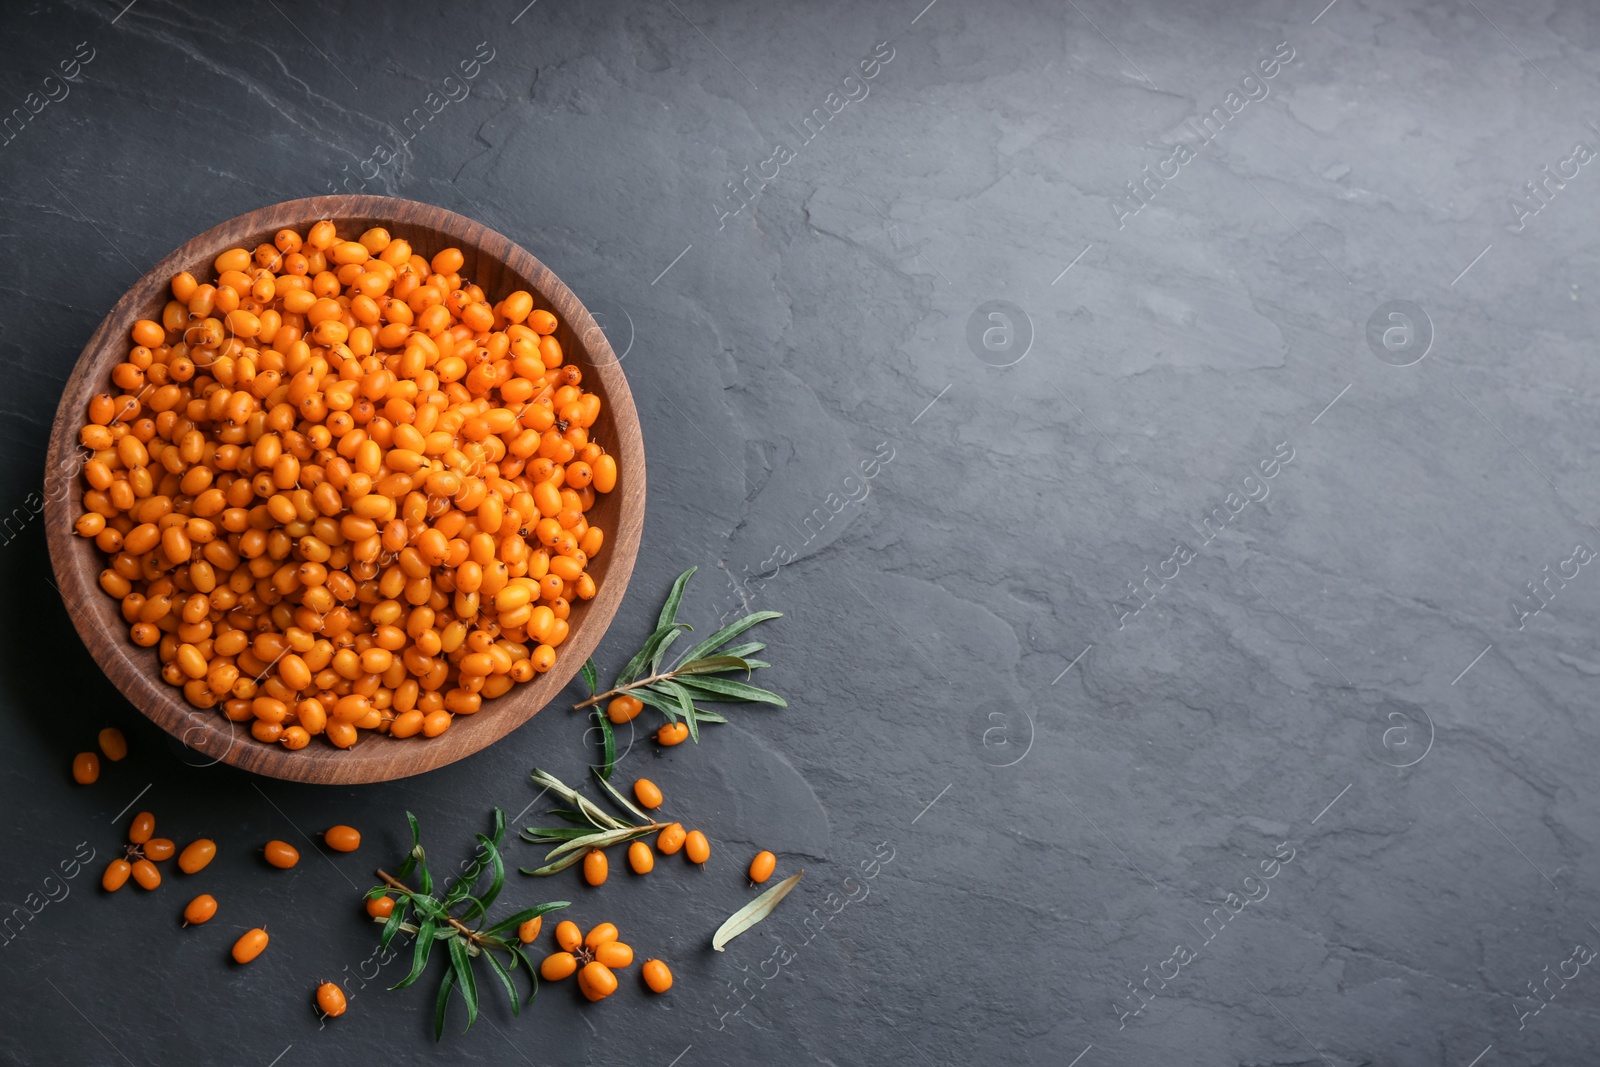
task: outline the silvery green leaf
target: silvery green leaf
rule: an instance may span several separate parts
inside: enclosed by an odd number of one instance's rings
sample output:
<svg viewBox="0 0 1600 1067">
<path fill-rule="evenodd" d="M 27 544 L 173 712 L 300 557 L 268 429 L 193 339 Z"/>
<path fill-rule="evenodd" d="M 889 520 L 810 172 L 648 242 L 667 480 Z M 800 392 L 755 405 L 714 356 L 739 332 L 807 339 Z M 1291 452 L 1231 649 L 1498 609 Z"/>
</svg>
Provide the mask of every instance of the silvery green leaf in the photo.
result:
<svg viewBox="0 0 1600 1067">
<path fill-rule="evenodd" d="M 803 874 L 803 870 L 773 886 L 735 913 L 718 928 L 712 939 L 712 948 L 717 951 L 724 951 L 727 943 L 768 917 L 776 906 L 795 886 Z"/>
</svg>

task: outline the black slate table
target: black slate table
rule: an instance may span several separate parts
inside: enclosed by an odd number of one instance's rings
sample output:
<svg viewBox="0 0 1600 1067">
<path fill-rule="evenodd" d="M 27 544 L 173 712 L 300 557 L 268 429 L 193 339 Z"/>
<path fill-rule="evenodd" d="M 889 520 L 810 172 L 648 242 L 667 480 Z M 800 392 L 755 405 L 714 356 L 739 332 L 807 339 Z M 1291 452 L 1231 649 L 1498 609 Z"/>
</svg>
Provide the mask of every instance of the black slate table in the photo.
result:
<svg viewBox="0 0 1600 1067">
<path fill-rule="evenodd" d="M 989 3 L 757 4 L 199 4 L 50 1 L 5 7 L 0 469 L 4 860 L 0 1061 L 21 1064 L 851 1064 L 1576 1064 L 1600 1034 L 1595 692 L 1600 490 L 1594 463 L 1600 10 L 1573 0 Z M 612 919 L 638 951 L 671 961 L 678 986 L 654 999 L 633 984 L 596 1007 L 553 985 L 517 1020 L 491 988 L 478 1026 L 432 1042 L 432 979 L 396 993 L 357 898 L 404 845 L 403 811 L 418 813 L 439 864 L 463 859 L 496 805 L 521 827 L 540 815 L 531 767 L 578 779 L 594 753 L 582 718 L 556 705 L 488 752 L 415 780 L 347 790 L 287 785 L 212 765 L 145 723 L 94 670 L 51 587 L 40 515 L 45 432 L 76 354 L 110 304 L 150 264 L 197 231 L 258 205 L 342 189 L 403 195 L 472 215 L 535 251 L 597 312 L 623 359 L 644 420 L 651 484 L 644 552 L 600 665 L 612 672 L 641 640 L 673 575 L 698 565 L 684 617 L 705 624 L 747 608 L 777 608 L 767 681 L 791 698 L 665 754 L 637 738 L 618 773 L 658 781 L 674 816 L 709 831 L 715 854 L 704 873 L 665 858 L 644 881 L 511 878 L 508 902 L 570 897 L 580 923 Z M 139 808 L 173 838 L 215 837 L 222 855 L 202 876 L 103 895 L 98 875 Z M 807 875 L 770 922 L 714 955 L 708 933 L 750 895 L 740 872 L 758 847 Z M 89 788 L 71 784 L 68 763 L 108 723 L 126 731 L 134 752 Z M 266 923 L 272 947 L 247 969 L 224 962 L 239 930 Z M 318 980 L 342 982 L 351 1010 L 324 1027 L 309 1006 Z M 355 855 L 320 852 L 315 831 L 337 821 L 366 831 Z M 179 930 L 181 903 L 203 888 L 222 902 L 211 925 Z M 254 850 L 271 837 L 302 847 L 297 869 L 272 871 Z"/>
</svg>

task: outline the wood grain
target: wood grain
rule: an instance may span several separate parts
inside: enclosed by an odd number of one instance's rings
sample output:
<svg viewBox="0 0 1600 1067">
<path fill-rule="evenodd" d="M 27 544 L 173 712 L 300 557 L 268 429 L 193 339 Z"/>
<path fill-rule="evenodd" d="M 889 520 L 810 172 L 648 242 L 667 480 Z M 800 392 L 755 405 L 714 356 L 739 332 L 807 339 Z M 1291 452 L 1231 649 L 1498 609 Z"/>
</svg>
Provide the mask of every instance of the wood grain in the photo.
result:
<svg viewBox="0 0 1600 1067">
<path fill-rule="evenodd" d="M 591 314 L 565 284 L 533 255 L 499 233 L 449 210 L 399 198 L 353 195 L 292 200 L 241 215 L 200 234 L 164 258 L 120 299 L 87 343 L 67 383 L 52 426 L 45 477 L 47 537 L 52 564 L 63 601 L 86 647 L 112 682 L 140 711 L 190 748 L 253 773 L 308 783 L 349 784 L 382 781 L 418 774 L 465 757 L 497 741 L 529 719 L 558 694 L 595 649 L 621 603 L 639 550 L 646 491 L 644 451 L 637 411 L 617 357 Z M 600 395 L 604 410 L 590 434 L 618 459 L 619 479 L 615 491 L 599 496 L 588 518 L 606 532 L 606 548 L 589 567 L 598 585 L 596 598 L 573 605 L 569 634 L 551 671 L 486 702 L 479 713 L 457 717 L 449 730 L 437 738 L 394 739 L 367 731 L 353 748 L 339 751 L 319 738 L 298 753 L 254 740 L 245 725 L 231 723 L 217 709 L 197 710 L 159 676 L 156 652 L 132 644 L 117 601 L 100 590 L 97 576 L 108 563 L 91 539 L 79 538 L 72 528 L 81 511 L 83 453 L 77 439 L 92 395 L 108 390 L 110 370 L 127 356 L 131 326 L 138 318 L 160 319 L 172 276 L 187 269 L 203 280 L 214 279 L 213 258 L 228 247 L 254 248 L 285 226 L 303 232 L 320 219 L 333 219 L 341 236 L 352 239 L 371 226 L 384 226 L 428 257 L 446 246 L 460 247 L 466 260 L 461 275 L 477 282 L 494 301 L 521 287 L 535 296 L 536 306 L 553 311 L 560 323 L 556 336 L 569 360 L 582 366 L 585 386 Z"/>
</svg>

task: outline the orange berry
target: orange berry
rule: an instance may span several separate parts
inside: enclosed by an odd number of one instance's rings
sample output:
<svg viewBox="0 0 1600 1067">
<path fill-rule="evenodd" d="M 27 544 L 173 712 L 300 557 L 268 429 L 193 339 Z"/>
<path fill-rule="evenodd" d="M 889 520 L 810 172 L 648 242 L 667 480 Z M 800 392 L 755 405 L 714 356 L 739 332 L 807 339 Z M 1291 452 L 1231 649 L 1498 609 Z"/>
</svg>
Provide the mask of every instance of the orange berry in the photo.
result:
<svg viewBox="0 0 1600 1067">
<path fill-rule="evenodd" d="M 664 746 L 676 746 L 689 738 L 688 726 L 680 722 L 664 724 L 657 732 L 656 737 L 657 742 Z"/>
<path fill-rule="evenodd" d="M 327 829 L 324 834 L 324 840 L 329 848 L 342 852 L 351 852 L 359 848 L 361 837 L 359 831 L 352 827 L 345 825 L 336 825 Z"/>
<path fill-rule="evenodd" d="M 286 842 L 279 840 L 271 840 L 264 847 L 264 856 L 267 862 L 273 866 L 282 869 L 288 869 L 293 867 L 298 863 L 299 857 L 298 850 Z"/>
<path fill-rule="evenodd" d="M 583 967 L 579 975 L 579 987 L 584 996 L 592 1002 L 596 1002 L 614 993 L 618 985 L 616 977 L 607 966 L 599 962 L 590 962 Z"/>
<path fill-rule="evenodd" d="M 753 859 L 749 868 L 749 877 L 752 883 L 759 884 L 769 879 L 775 870 L 776 857 L 771 851 L 761 851 Z"/>
<path fill-rule="evenodd" d="M 386 895 L 367 899 L 365 907 L 368 914 L 373 917 L 387 920 L 393 912 L 396 903 L 394 899 Z"/>
<path fill-rule="evenodd" d="M 176 845 L 170 839 L 160 838 L 151 838 L 143 847 L 144 857 L 152 861 L 160 862 L 171 858 L 176 853 Z"/>
<path fill-rule="evenodd" d="M 561 980 L 573 974 L 577 968 L 577 961 L 571 952 L 561 951 L 549 955 L 540 964 L 540 976 L 546 980 L 553 981 Z"/>
<path fill-rule="evenodd" d="M 651 991 L 658 994 L 664 993 L 670 989 L 673 983 L 672 975 L 667 965 L 658 959 L 650 959 L 645 962 L 641 970 L 641 977 Z"/>
<path fill-rule="evenodd" d="M 185 924 L 199 925 L 209 921 L 215 914 L 217 910 L 217 901 L 210 894 L 201 894 L 193 899 L 186 907 L 183 913 Z"/>
<path fill-rule="evenodd" d="M 598 886 L 604 883 L 608 875 L 608 863 L 605 853 L 597 848 L 592 848 L 585 856 L 583 862 L 583 876 L 587 884 L 591 886 Z"/>
<path fill-rule="evenodd" d="M 660 789 L 648 779 L 640 778 L 634 784 L 633 790 L 638 803 L 646 809 L 655 809 L 660 807 L 663 802 L 663 795 Z"/>
<path fill-rule="evenodd" d="M 687 833 L 685 843 L 685 853 L 690 863 L 703 864 L 709 859 L 710 853 L 709 841 L 701 831 L 695 830 Z"/>
<path fill-rule="evenodd" d="M 686 834 L 681 824 L 675 822 L 667 825 L 658 833 L 656 843 L 656 850 L 663 854 L 670 855 L 677 853 L 683 846 L 686 840 Z"/>
<path fill-rule="evenodd" d="M 109 864 L 102 878 L 102 888 L 109 892 L 114 892 L 120 889 L 127 881 L 131 873 L 131 866 L 126 860 L 116 859 Z"/>
<path fill-rule="evenodd" d="M 635 874 L 643 875 L 653 870 L 654 864 L 654 853 L 648 844 L 641 840 L 636 840 L 629 845 L 628 858 L 630 866 Z"/>
<path fill-rule="evenodd" d="M 139 859 L 132 863 L 132 877 L 142 888 L 148 891 L 157 888 L 161 882 L 161 877 L 159 871 L 152 862 L 146 859 Z"/>
<path fill-rule="evenodd" d="M 325 1016 L 332 1017 L 338 1017 L 346 1012 L 347 1004 L 346 996 L 338 985 L 332 982 L 324 982 L 318 988 L 315 995 L 316 1003 Z"/>
<path fill-rule="evenodd" d="M 536 939 L 542 928 L 543 916 L 537 916 L 520 924 L 518 928 L 518 939 L 523 944 L 530 944 Z"/>
<path fill-rule="evenodd" d="M 178 855 L 178 866 L 184 874 L 195 874 L 210 863 L 216 854 L 216 846 L 212 840 L 202 838 L 192 842 Z"/>
<path fill-rule="evenodd" d="M 114 762 L 122 760 L 127 755 L 128 749 L 126 740 L 121 731 L 113 727 L 107 727 L 98 732 L 98 742 L 101 750 L 107 758 Z"/>
<path fill-rule="evenodd" d="M 619 935 L 618 929 L 614 924 L 608 922 L 597 925 L 590 930 L 583 942 L 584 946 L 592 950 L 603 944 L 617 940 Z"/>
<path fill-rule="evenodd" d="M 238 964 L 246 964 L 256 959 L 267 946 L 269 939 L 268 935 L 264 928 L 255 928 L 248 931 L 237 940 L 231 950 L 232 957 Z"/>
<path fill-rule="evenodd" d="M 612 699 L 607 706 L 607 716 L 613 724 L 623 724 L 629 722 L 641 712 L 644 705 L 638 698 L 628 694 L 624 694 Z"/>
<path fill-rule="evenodd" d="M 634 954 L 631 947 L 619 941 L 611 941 L 598 945 L 594 951 L 595 959 L 609 968 L 615 970 L 627 967 L 633 962 Z"/>
<path fill-rule="evenodd" d="M 559 947 L 568 952 L 573 952 L 583 944 L 583 935 L 581 930 L 573 921 L 562 921 L 557 926 L 555 932 L 555 938 Z"/>
<path fill-rule="evenodd" d="M 130 825 L 128 836 L 129 842 L 133 844 L 141 845 L 148 841 L 153 833 L 155 822 L 153 814 L 146 812 L 141 812 L 136 814 Z"/>
<path fill-rule="evenodd" d="M 75 781 L 79 784 L 85 785 L 94 783 L 99 778 L 99 757 L 93 752 L 83 752 L 76 755 L 72 765 L 72 775 Z"/>
</svg>

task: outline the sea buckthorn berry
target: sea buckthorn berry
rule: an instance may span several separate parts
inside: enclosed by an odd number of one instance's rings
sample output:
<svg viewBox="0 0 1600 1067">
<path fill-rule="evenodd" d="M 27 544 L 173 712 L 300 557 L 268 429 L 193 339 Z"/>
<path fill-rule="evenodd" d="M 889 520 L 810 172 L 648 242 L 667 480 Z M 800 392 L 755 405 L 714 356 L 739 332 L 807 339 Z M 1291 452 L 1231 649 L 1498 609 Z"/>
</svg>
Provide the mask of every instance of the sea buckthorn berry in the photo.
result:
<svg viewBox="0 0 1600 1067">
<path fill-rule="evenodd" d="M 393 912 L 396 902 L 392 897 L 386 895 L 373 898 L 368 898 L 365 905 L 366 911 L 370 916 L 386 920 Z"/>
<path fill-rule="evenodd" d="M 326 1017 L 338 1017 L 345 1013 L 347 1006 L 347 999 L 341 988 L 333 982 L 324 982 L 316 989 L 315 998 L 318 1007 Z"/>
<path fill-rule="evenodd" d="M 612 699 L 607 706 L 607 716 L 613 724 L 623 724 L 629 722 L 641 712 L 644 705 L 638 698 L 628 694 L 624 694 Z"/>
<path fill-rule="evenodd" d="M 102 752 L 110 761 L 117 762 L 126 757 L 128 750 L 127 742 L 121 731 L 113 727 L 108 727 L 101 730 L 98 735 L 98 742 Z"/>
<path fill-rule="evenodd" d="M 665 746 L 676 746 L 689 738 L 689 730 L 683 722 L 665 724 L 656 732 L 656 739 L 659 744 Z"/>
<path fill-rule="evenodd" d="M 583 945 L 592 950 L 603 944 L 617 940 L 620 933 L 614 924 L 606 922 L 598 924 L 590 930 L 583 940 Z"/>
<path fill-rule="evenodd" d="M 530 944 L 536 939 L 542 927 L 543 917 L 537 916 L 520 924 L 518 928 L 518 939 L 523 944 Z"/>
<path fill-rule="evenodd" d="M 122 859 L 115 859 L 109 864 L 102 877 L 102 888 L 110 892 L 114 892 L 120 889 L 126 883 L 130 876 L 132 868 L 130 863 Z"/>
<path fill-rule="evenodd" d="M 150 839 L 154 831 L 155 821 L 153 814 L 146 812 L 138 812 L 130 824 L 128 835 L 129 842 L 136 845 L 142 845 Z"/>
<path fill-rule="evenodd" d="M 641 977 L 645 984 L 653 993 L 660 994 L 667 992 L 673 984 L 673 978 L 667 965 L 658 959 L 650 959 L 645 962 L 641 969 Z"/>
<path fill-rule="evenodd" d="M 234 961 L 240 964 L 246 964 L 256 959 L 267 946 L 269 939 L 268 935 L 264 928 L 255 928 L 248 931 L 239 938 L 232 947 L 231 954 Z"/>
<path fill-rule="evenodd" d="M 775 855 L 769 851 L 761 851 L 753 858 L 748 871 L 750 882 L 757 884 L 763 883 L 771 877 L 775 869 L 776 859 Z"/>
<path fill-rule="evenodd" d="M 583 876 L 587 884 L 591 886 L 598 886 L 604 883 L 608 875 L 608 863 L 605 853 L 597 848 L 589 850 L 583 861 Z"/>
<path fill-rule="evenodd" d="M 360 833 L 355 828 L 342 824 L 328 828 L 324 834 L 324 840 L 329 848 L 342 852 L 352 852 L 359 848 L 361 839 Z"/>
<path fill-rule="evenodd" d="M 72 774 L 75 781 L 79 784 L 85 785 L 94 783 L 99 778 L 99 760 L 97 754 L 90 752 L 84 752 L 78 754 L 74 759 L 72 767 Z"/>
<path fill-rule="evenodd" d="M 654 783 L 647 779 L 641 778 L 636 780 L 633 787 L 635 796 L 639 804 L 646 809 L 655 809 L 660 807 L 663 802 L 663 796 L 661 790 Z"/>
<path fill-rule="evenodd" d="M 686 837 L 684 846 L 686 856 L 691 863 L 704 864 L 710 857 L 710 844 L 705 835 L 699 830 L 689 831 Z"/>
<path fill-rule="evenodd" d="M 557 944 L 564 950 L 570 952 L 574 951 L 583 944 L 583 935 L 581 929 L 573 922 L 569 920 L 559 922 L 554 933 Z"/>
<path fill-rule="evenodd" d="M 610 941 L 595 947 L 594 952 L 596 960 L 611 969 L 616 970 L 625 968 L 633 963 L 634 955 L 631 947 L 619 941 Z"/>
<path fill-rule="evenodd" d="M 293 867 L 298 863 L 299 857 L 298 850 L 286 842 L 279 840 L 271 840 L 264 847 L 264 856 L 267 862 L 273 866 L 282 869 L 288 869 Z"/>
<path fill-rule="evenodd" d="M 616 977 L 606 965 L 597 961 L 585 964 L 579 974 L 579 989 L 588 1000 L 595 1002 L 601 1000 L 615 992 L 618 985 Z"/>
<path fill-rule="evenodd" d="M 548 956 L 540 963 L 540 976 L 549 981 L 558 981 L 570 976 L 577 970 L 577 960 L 570 951 L 559 951 Z"/>
<path fill-rule="evenodd" d="M 206 867 L 216 855 L 216 846 L 213 840 L 202 838 L 194 841 L 185 847 L 178 857 L 178 867 L 184 874 L 194 874 Z"/>
<path fill-rule="evenodd" d="M 654 869 L 654 853 L 648 844 L 641 840 L 636 840 L 629 845 L 628 856 L 630 866 L 635 874 L 645 875 Z"/>
<path fill-rule="evenodd" d="M 676 853 L 684 846 L 687 835 L 681 824 L 674 822 L 666 826 L 658 833 L 656 843 L 656 850 L 666 855 L 671 855 Z"/>
<path fill-rule="evenodd" d="M 145 890 L 152 890 L 158 887 L 162 881 L 159 871 L 149 859 L 137 859 L 132 864 L 132 878 Z"/>
<path fill-rule="evenodd" d="M 176 848 L 175 843 L 169 839 L 161 838 L 152 838 L 143 845 L 144 856 L 151 861 L 160 862 L 169 859 L 175 854 Z"/>
<path fill-rule="evenodd" d="M 217 910 L 217 902 L 214 897 L 209 894 L 201 894 L 189 902 L 184 911 L 183 916 L 185 925 L 198 925 L 209 921 L 215 914 Z"/>
</svg>

